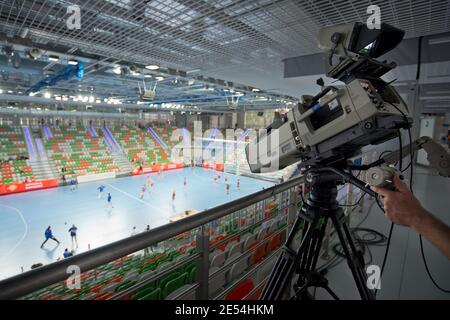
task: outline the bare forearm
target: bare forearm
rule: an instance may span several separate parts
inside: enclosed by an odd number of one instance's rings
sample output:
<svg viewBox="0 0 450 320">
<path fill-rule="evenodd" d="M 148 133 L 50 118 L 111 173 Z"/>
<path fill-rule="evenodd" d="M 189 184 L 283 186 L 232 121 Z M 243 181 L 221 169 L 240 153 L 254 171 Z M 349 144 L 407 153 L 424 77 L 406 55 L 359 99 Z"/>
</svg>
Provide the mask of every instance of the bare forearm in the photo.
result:
<svg viewBox="0 0 450 320">
<path fill-rule="evenodd" d="M 431 242 L 450 260 L 450 227 L 445 224 L 437 218 L 430 213 L 426 211 L 425 212 L 422 219 L 412 228 L 424 237 Z"/>
</svg>

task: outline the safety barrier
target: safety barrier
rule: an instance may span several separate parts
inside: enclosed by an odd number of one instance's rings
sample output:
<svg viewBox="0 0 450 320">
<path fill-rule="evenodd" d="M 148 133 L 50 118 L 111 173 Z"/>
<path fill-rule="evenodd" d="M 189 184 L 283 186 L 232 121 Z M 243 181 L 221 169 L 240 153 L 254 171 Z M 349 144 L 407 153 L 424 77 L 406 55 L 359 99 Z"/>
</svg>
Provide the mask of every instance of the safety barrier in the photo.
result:
<svg viewBox="0 0 450 320">
<path fill-rule="evenodd" d="M 132 175 L 138 175 L 148 173 L 164 171 L 172 170 L 177 169 L 184 168 L 184 164 L 182 163 L 167 163 L 169 164 L 164 164 L 149 166 L 144 166 L 143 165 L 142 170 L 138 167 L 133 168 L 132 173 Z"/>
<path fill-rule="evenodd" d="M 50 179 L 46 180 L 41 180 L 29 182 L 15 183 L 7 185 L 0 185 L 0 195 L 3 195 L 23 192 L 58 187 L 58 180 L 56 179 Z"/>
<path fill-rule="evenodd" d="M 104 173 L 94 174 L 82 175 L 78 176 L 77 179 L 78 183 L 84 183 L 98 181 L 107 179 L 111 179 L 116 178 L 116 173 L 114 172 L 106 172 Z"/>
<path fill-rule="evenodd" d="M 286 216 L 286 222 L 289 222 L 289 218 L 296 210 L 295 187 L 303 182 L 303 176 L 286 182 L 260 191 L 182 219 L 107 245 L 77 255 L 73 257 L 49 264 L 7 279 L 0 282 L 0 299 L 16 299 L 67 279 L 69 267 L 76 265 L 84 273 L 116 261 L 124 262 L 131 255 L 189 232 L 195 235 L 195 253 L 178 262 L 195 261 L 195 273 L 192 268 L 187 272 L 173 274 L 174 279 L 164 279 L 158 282 L 160 287 L 151 292 L 144 292 L 150 297 L 176 298 L 181 294 L 194 290 L 196 298 L 203 299 L 211 298 L 208 293 L 211 284 L 210 279 L 225 270 L 211 272 L 209 257 L 217 250 L 226 250 L 228 244 L 235 240 L 244 241 L 244 235 L 251 231 L 251 236 L 258 240 L 246 238 L 240 261 L 246 261 L 253 264 L 244 266 L 232 260 L 233 255 L 229 256 L 230 264 L 221 266 L 225 267 L 231 284 L 226 284 L 227 296 L 224 298 L 243 297 L 253 290 L 255 280 L 249 279 L 253 269 L 272 255 L 276 255 L 276 249 L 282 239 L 277 235 L 288 227 L 272 223 L 269 228 L 263 224 L 271 219 L 271 209 L 266 204 L 273 202 L 275 197 L 281 194 L 279 198 L 280 208 Z M 147 282 L 140 281 L 134 285 L 127 282 L 120 289 L 127 290 L 128 295 L 100 294 L 95 299 L 130 298 L 143 285 L 155 280 L 157 275 L 151 274 Z M 212 243 L 210 231 L 230 227 L 221 225 L 222 218 L 243 227 L 225 237 L 216 237 Z M 173 264 L 161 266 L 159 271 L 166 272 L 177 270 L 177 261 L 173 260 Z M 248 214 L 248 206 L 252 206 L 252 211 Z M 163 297 L 160 292 L 162 287 L 165 291 Z"/>
</svg>

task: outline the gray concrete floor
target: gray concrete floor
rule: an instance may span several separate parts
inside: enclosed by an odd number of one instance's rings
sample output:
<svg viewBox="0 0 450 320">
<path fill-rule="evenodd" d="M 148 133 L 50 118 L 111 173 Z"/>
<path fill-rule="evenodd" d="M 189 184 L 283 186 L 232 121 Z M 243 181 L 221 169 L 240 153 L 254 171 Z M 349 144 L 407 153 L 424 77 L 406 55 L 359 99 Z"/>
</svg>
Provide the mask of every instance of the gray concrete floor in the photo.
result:
<svg viewBox="0 0 450 320">
<path fill-rule="evenodd" d="M 381 289 L 378 293 L 377 299 L 450 299 L 450 294 L 441 292 L 435 287 L 427 275 L 421 255 L 418 234 L 407 228 L 395 225 L 393 233 L 389 254 L 381 284 Z M 416 167 L 413 182 L 413 191 L 424 207 L 448 224 L 450 224 L 450 179 L 434 175 L 431 171 L 423 167 Z M 341 299 L 359 299 L 359 295 L 346 262 L 342 263 L 330 270 L 327 276 L 330 286 Z M 446 289 L 450 289 L 450 261 L 427 241 L 424 238 L 424 250 L 431 273 L 439 285 Z M 361 226 L 374 229 L 388 236 L 390 224 L 378 207 L 374 205 L 367 219 Z M 371 246 L 370 248 L 373 258 L 372 264 L 381 266 L 386 246 Z M 363 213 L 355 213 L 351 221 L 351 226 L 355 226 L 364 216 L 371 203 L 368 199 L 365 203 Z M 317 289 L 316 299 L 331 299 L 323 289 Z M 366 255 L 366 261 L 370 258 Z"/>
</svg>

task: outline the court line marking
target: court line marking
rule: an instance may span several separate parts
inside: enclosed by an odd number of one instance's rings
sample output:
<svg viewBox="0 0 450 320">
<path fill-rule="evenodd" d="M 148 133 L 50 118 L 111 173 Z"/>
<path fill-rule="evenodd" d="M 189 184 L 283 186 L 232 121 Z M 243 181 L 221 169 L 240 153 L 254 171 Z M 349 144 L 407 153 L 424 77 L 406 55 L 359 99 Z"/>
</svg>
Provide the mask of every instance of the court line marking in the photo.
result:
<svg viewBox="0 0 450 320">
<path fill-rule="evenodd" d="M 105 185 L 106 185 L 117 191 L 118 191 L 127 196 L 148 206 L 159 211 L 164 214 L 168 213 L 166 212 L 165 212 L 160 208 L 150 204 L 150 203 L 147 202 L 142 200 L 135 196 L 125 191 L 114 186 L 110 184 L 106 183 Z M 162 208 L 165 209 L 165 207 Z"/>
<path fill-rule="evenodd" d="M 224 176 L 231 176 L 235 177 L 236 181 L 230 185 L 235 185 L 236 187 L 237 179 L 241 179 L 240 184 L 243 185 L 251 185 L 255 183 L 252 181 L 244 181 L 247 179 L 251 179 L 269 183 L 269 184 L 273 184 L 269 186 L 272 186 L 276 184 L 268 181 L 260 180 L 259 180 L 255 178 L 249 177 L 242 174 L 227 173 L 216 171 L 214 170 L 212 175 L 211 176 L 211 177 L 202 176 L 198 173 L 194 171 L 193 175 L 197 176 L 199 179 L 218 184 L 218 185 L 221 184 L 225 185 Z M 221 177 L 220 181 L 215 181 L 211 178 L 215 176 L 216 176 L 220 173 Z"/>
<path fill-rule="evenodd" d="M 14 252 L 17 248 L 23 241 L 27 235 L 28 233 L 28 225 L 26 221 L 23 216 L 22 212 L 17 208 L 5 205 L 0 204 L 0 206 L 10 209 L 14 211 L 18 214 L 22 221 L 25 227 L 25 231 L 22 236 L 21 238 L 15 245 L 3 258 L 6 258 Z"/>
</svg>

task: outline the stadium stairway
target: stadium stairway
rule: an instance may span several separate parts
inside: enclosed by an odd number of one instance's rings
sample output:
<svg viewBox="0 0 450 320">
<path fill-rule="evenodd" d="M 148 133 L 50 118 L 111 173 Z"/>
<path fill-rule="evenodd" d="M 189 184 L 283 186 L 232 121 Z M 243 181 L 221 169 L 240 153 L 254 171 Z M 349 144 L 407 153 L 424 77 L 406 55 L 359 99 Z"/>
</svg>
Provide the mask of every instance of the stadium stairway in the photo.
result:
<svg viewBox="0 0 450 320">
<path fill-rule="evenodd" d="M 58 178 L 58 172 L 55 163 L 50 160 L 45 149 L 40 137 L 35 137 L 39 135 L 39 131 L 33 131 L 31 128 L 24 126 L 23 129 L 25 137 L 25 140 L 30 157 L 29 163 L 33 171 L 34 175 L 37 180 L 44 180 L 49 179 Z"/>
<path fill-rule="evenodd" d="M 111 154 L 112 156 L 114 161 L 117 165 L 119 167 L 119 171 L 116 175 L 130 175 L 132 171 L 132 166 L 128 158 L 123 152 L 119 151 L 115 151 Z"/>
<path fill-rule="evenodd" d="M 31 160 L 35 160 L 37 159 L 39 155 L 38 155 L 36 146 L 34 145 L 34 141 L 31 131 L 30 133 L 30 128 L 27 126 L 22 126 L 22 128 L 24 135 L 25 145 L 26 145 L 30 161 Z"/>
<path fill-rule="evenodd" d="M 123 176 L 130 175 L 132 171 L 132 166 L 127 156 L 122 149 L 112 133 L 107 127 L 102 127 L 102 131 L 105 135 L 103 136 L 111 151 L 111 155 L 114 161 L 117 165 L 119 169 L 118 176 Z"/>
</svg>

